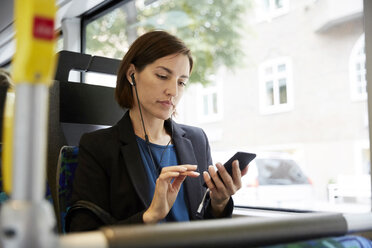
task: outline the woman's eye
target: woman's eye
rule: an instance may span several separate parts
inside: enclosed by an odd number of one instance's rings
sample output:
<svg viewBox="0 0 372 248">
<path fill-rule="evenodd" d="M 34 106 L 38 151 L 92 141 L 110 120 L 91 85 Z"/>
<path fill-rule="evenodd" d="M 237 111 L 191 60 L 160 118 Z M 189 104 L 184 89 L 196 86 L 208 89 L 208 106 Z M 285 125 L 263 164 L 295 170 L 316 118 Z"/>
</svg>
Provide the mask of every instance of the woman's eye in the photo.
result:
<svg viewBox="0 0 372 248">
<path fill-rule="evenodd" d="M 185 85 L 186 87 L 186 83 L 182 81 L 180 81 L 179 84 L 180 85 L 184 87 Z"/>
<path fill-rule="evenodd" d="M 167 76 L 165 75 L 157 74 L 157 77 L 161 79 L 166 80 L 167 78 Z"/>
</svg>

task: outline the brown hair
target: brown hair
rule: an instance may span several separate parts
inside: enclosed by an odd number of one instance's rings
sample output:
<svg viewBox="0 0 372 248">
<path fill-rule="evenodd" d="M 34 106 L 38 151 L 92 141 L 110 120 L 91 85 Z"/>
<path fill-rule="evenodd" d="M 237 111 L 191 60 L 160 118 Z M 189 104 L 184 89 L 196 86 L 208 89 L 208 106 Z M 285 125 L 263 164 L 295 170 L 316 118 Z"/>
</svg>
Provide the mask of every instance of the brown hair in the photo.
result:
<svg viewBox="0 0 372 248">
<path fill-rule="evenodd" d="M 190 74 L 193 66 L 193 61 L 190 50 L 187 47 L 180 39 L 164 31 L 152 31 L 147 33 L 146 33 L 135 40 L 132 44 L 122 60 L 118 71 L 115 95 L 115 99 L 122 108 L 133 108 L 133 94 L 131 85 L 127 78 L 127 72 L 131 64 L 133 64 L 137 71 L 141 72 L 146 66 L 163 57 L 174 54 L 183 54 L 188 56 L 190 65 Z"/>
</svg>

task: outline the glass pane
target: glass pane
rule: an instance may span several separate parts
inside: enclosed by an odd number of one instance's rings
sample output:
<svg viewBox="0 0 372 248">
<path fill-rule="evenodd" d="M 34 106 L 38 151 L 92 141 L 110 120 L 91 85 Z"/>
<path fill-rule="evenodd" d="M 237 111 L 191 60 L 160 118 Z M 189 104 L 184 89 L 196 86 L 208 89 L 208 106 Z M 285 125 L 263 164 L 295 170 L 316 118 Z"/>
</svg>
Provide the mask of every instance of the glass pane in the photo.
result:
<svg viewBox="0 0 372 248">
<path fill-rule="evenodd" d="M 284 72 L 286 69 L 286 65 L 284 64 L 280 64 L 278 67 L 278 72 Z"/>
<path fill-rule="evenodd" d="M 121 59 L 129 48 L 130 29 L 128 30 L 122 27 L 124 27 L 131 23 L 130 22 L 126 9 L 126 5 L 120 7 L 90 23 L 86 27 L 86 48 L 85 53 L 93 55 L 102 56 L 113 58 Z"/>
<path fill-rule="evenodd" d="M 356 69 L 357 71 L 361 70 L 361 66 L 360 63 L 357 63 L 356 65 Z"/>
<path fill-rule="evenodd" d="M 115 88 L 116 86 L 116 77 L 115 75 L 111 75 L 99 73 L 90 72 L 86 72 L 85 75 L 85 79 L 87 83 L 95 85 L 102 85 Z"/>
<path fill-rule="evenodd" d="M 362 85 L 358 87 L 358 93 L 361 94 L 365 93 L 366 91 L 366 87 Z"/>
<path fill-rule="evenodd" d="M 275 0 L 275 8 L 277 8 L 278 9 L 283 7 L 283 0 Z"/>
<path fill-rule="evenodd" d="M 213 93 L 213 113 L 216 114 L 218 113 L 217 97 L 217 93 Z"/>
<path fill-rule="evenodd" d="M 266 82 L 266 89 L 267 101 L 267 105 L 269 106 L 274 104 L 274 94 L 273 85 L 273 81 L 270 81 Z"/>
<path fill-rule="evenodd" d="M 213 76 L 222 82 L 222 109 L 216 109 L 215 98 L 200 94 L 199 100 L 191 87 L 186 88 L 178 113 L 183 123 L 195 125 L 212 134 L 218 129 L 220 134 L 210 140 L 213 161 L 224 162 L 238 150 L 258 153 L 256 162 L 252 162 L 249 172 L 243 179 L 251 181 L 241 189 L 250 201 L 239 201 L 239 193 L 234 197 L 238 202 L 263 206 L 346 212 L 369 212 L 371 208 L 371 198 L 358 199 L 357 195 L 346 198 L 339 196 L 336 201 L 329 196 L 333 189 L 347 188 L 348 184 L 343 179 L 346 175 L 356 181 L 360 177 L 355 173 L 370 164 L 370 158 L 357 151 L 355 143 L 362 142 L 369 144 L 368 128 L 364 118 L 367 107 L 365 100 L 354 102 L 344 98 L 350 95 L 350 79 L 345 70 L 350 64 L 351 51 L 359 37 L 364 33 L 362 8 L 350 10 L 343 2 L 325 9 L 320 1 L 311 1 L 311 11 L 302 11 L 308 7 L 308 1 L 291 1 L 291 8 L 284 14 L 285 18 L 271 18 L 270 21 L 253 19 L 259 8 L 270 7 L 285 8 L 288 2 L 283 0 L 261 0 L 258 5 L 252 0 L 176 0 L 166 0 L 150 1 L 130 1 L 104 16 L 87 25 L 87 53 L 121 58 L 136 37 L 151 29 L 162 29 L 178 36 L 190 47 L 196 63 L 189 84 L 200 83 L 206 85 L 212 82 Z M 258 175 L 257 163 L 263 159 L 272 165 L 276 163 L 286 169 L 270 174 L 272 181 L 269 187 L 255 183 Z M 217 110 L 223 112 L 221 119 L 210 124 L 200 119 L 196 110 L 207 115 Z M 287 58 L 292 63 L 286 65 L 283 61 L 261 70 L 261 64 L 268 61 L 278 61 L 278 57 Z M 356 62 L 360 63 L 360 72 L 364 71 L 364 44 L 360 55 L 352 64 L 355 71 Z M 260 102 L 270 107 L 264 114 L 258 111 Z M 360 74 L 361 90 L 365 92 L 365 74 Z M 298 178 L 305 182 L 308 177 L 312 184 L 294 184 Z M 273 104 L 287 102 L 295 98 L 292 109 L 288 108 L 291 104 Z M 309 20 L 317 20 L 317 25 L 303 25 Z M 293 160 L 299 169 L 291 170 L 293 162 L 287 162 Z M 273 80 L 279 84 L 274 92 Z M 239 122 L 230 122 L 239 115 Z M 370 170 L 363 170 L 366 179 Z M 280 72 L 279 78 L 275 78 L 275 72 Z M 285 157 L 285 163 L 277 162 Z M 359 189 L 365 191 L 365 183 Z M 358 74 L 353 73 L 354 81 Z M 254 193 L 249 190 L 256 187 Z M 289 84 L 290 76 L 293 83 Z"/>
<path fill-rule="evenodd" d="M 363 56 L 365 53 L 365 49 L 363 45 L 363 49 L 362 47 L 358 52 L 358 54 Z"/>
<path fill-rule="evenodd" d="M 371 167 L 370 162 L 370 150 L 368 149 L 363 149 L 362 152 L 362 159 L 363 169 L 363 173 L 368 174 L 370 174 Z"/>
<path fill-rule="evenodd" d="M 287 90 L 286 79 L 279 79 L 279 90 L 280 104 L 284 104 L 287 103 Z"/>
<path fill-rule="evenodd" d="M 207 105 L 209 105 L 208 101 L 209 103 L 208 98 L 209 98 L 208 95 L 204 95 L 203 98 L 203 104 L 204 114 L 206 117 L 209 113 L 209 106 Z"/>
</svg>

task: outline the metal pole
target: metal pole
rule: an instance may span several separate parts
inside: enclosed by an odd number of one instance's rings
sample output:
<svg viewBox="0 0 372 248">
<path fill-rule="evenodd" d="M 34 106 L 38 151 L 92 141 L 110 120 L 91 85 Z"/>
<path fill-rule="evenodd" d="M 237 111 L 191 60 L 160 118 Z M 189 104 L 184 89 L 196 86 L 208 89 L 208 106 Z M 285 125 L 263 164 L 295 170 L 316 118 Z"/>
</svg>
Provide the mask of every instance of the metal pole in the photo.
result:
<svg viewBox="0 0 372 248">
<path fill-rule="evenodd" d="M 0 236 L 5 247 L 54 247 L 57 241 L 57 237 L 54 228 L 56 224 L 55 217 L 50 203 L 45 200 L 45 191 L 46 179 L 45 175 L 46 143 L 47 138 L 46 133 L 48 97 L 48 87 L 45 85 L 17 84 L 15 88 L 15 94 L 16 92 L 13 146 L 13 179 L 11 200 L 5 203 L 0 214 L 2 232 Z"/>
<path fill-rule="evenodd" d="M 39 202 L 44 199 L 46 180 L 45 174 L 46 144 L 47 137 L 45 132 L 47 123 L 48 87 L 45 85 L 20 84 L 16 86 L 15 118 L 14 127 L 14 141 L 13 154 L 14 160 L 13 171 L 13 182 L 17 182 L 13 185 L 12 200 L 23 200 Z"/>
<path fill-rule="evenodd" d="M 13 169 L 11 188 L 8 193 L 12 194 L 9 200 L 2 206 L 0 214 L 0 244 L 7 248 L 15 247 L 20 248 L 26 247 L 45 248 L 56 247 L 58 239 L 55 231 L 56 221 L 51 204 L 45 200 L 46 170 L 46 150 L 47 132 L 48 100 L 49 88 L 55 68 L 55 36 L 54 24 L 56 9 L 55 1 L 49 0 L 16 0 L 15 5 L 15 25 L 16 51 L 13 61 L 12 76 L 15 86 L 15 100 L 13 133 L 8 135 L 12 137 L 12 141 L 4 144 L 12 148 L 12 164 L 6 165 Z"/>
</svg>

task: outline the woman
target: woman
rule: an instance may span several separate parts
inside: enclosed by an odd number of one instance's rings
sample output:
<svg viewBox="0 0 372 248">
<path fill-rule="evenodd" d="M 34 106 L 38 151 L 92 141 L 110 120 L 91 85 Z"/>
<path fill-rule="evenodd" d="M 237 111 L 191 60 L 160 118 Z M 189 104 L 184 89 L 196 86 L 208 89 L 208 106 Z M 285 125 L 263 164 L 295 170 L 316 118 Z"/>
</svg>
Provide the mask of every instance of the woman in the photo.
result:
<svg viewBox="0 0 372 248">
<path fill-rule="evenodd" d="M 241 186 L 241 175 L 245 173 L 240 171 L 237 161 L 233 163 L 233 178 L 226 172 L 221 164 L 216 165 L 221 175 L 221 180 L 213 167 L 209 145 L 206 135 L 201 129 L 175 123 L 171 118 L 183 93 L 193 67 L 193 61 L 190 51 L 181 40 L 163 31 L 152 31 L 141 36 L 133 43 L 123 59 L 119 69 L 115 97 L 121 108 L 130 109 L 117 124 L 110 128 L 86 134 L 81 138 L 79 148 L 79 163 L 74 180 L 73 199 L 75 205 L 69 211 L 65 226 L 71 231 L 79 231 L 92 230 L 107 224 L 154 223 L 166 221 L 185 221 L 201 218 L 218 218 L 231 216 L 233 208 L 232 196 Z M 210 192 L 203 197 L 207 189 L 202 186 L 206 182 Z"/>
</svg>

